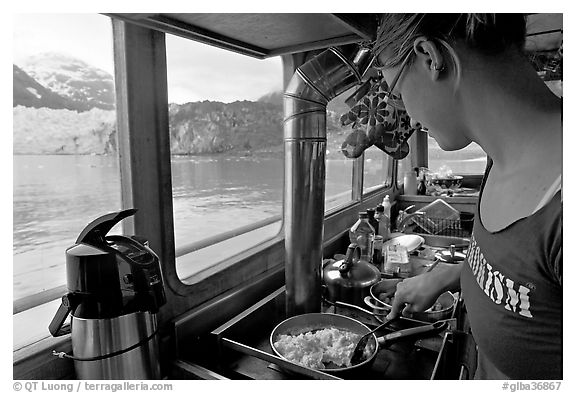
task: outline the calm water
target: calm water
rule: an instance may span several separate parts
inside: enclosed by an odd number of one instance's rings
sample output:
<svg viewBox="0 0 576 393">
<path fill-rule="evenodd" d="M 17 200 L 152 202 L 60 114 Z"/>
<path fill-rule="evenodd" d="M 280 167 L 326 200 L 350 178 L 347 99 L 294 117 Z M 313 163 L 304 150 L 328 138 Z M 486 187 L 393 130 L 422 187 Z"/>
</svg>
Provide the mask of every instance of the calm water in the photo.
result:
<svg viewBox="0 0 576 393">
<path fill-rule="evenodd" d="M 117 158 L 113 156 L 85 156 L 40 155 L 36 156 L 14 156 L 13 211 L 13 290 L 15 299 L 65 283 L 65 249 L 74 244 L 78 235 L 87 224 L 101 215 L 121 209 L 119 171 Z M 283 157 L 273 158 L 212 156 L 192 157 L 175 156 L 172 163 L 173 202 L 176 246 L 189 243 L 272 216 L 282 215 Z M 350 190 L 352 159 L 327 160 L 327 175 L 326 194 L 333 196 Z M 366 172 L 366 184 L 379 184 L 381 164 L 372 162 Z M 473 159 L 468 164 L 483 169 L 484 163 Z M 122 225 L 118 225 L 109 233 L 120 233 Z"/>
<path fill-rule="evenodd" d="M 73 244 L 81 230 L 90 222 L 101 215 L 121 209 L 119 171 L 117 158 L 112 156 L 87 156 L 40 155 L 36 156 L 14 156 L 13 213 L 13 235 L 14 297 L 17 298 L 59 285 L 65 284 L 65 249 Z M 219 156 L 215 157 L 173 157 L 172 170 L 173 196 L 176 246 L 189 243 L 272 216 L 282 214 L 283 158 L 228 157 Z M 352 162 L 348 160 L 337 160 L 328 162 L 328 172 L 333 173 L 351 173 Z M 345 176 L 341 181 L 336 177 L 327 187 L 327 192 L 332 195 L 349 189 L 349 181 Z M 122 225 L 118 225 L 109 233 L 120 233 Z"/>
</svg>

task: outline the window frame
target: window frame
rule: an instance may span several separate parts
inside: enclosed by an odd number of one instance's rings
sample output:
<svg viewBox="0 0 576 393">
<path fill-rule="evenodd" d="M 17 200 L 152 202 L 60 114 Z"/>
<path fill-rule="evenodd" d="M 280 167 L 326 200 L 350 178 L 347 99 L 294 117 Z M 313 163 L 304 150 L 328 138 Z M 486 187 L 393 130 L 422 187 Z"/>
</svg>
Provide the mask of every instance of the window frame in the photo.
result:
<svg viewBox="0 0 576 393">
<path fill-rule="evenodd" d="M 118 147 L 122 201 L 122 209 L 138 205 L 139 212 L 135 215 L 122 221 L 123 234 L 129 235 L 137 233 L 146 237 L 160 258 L 166 287 L 167 300 L 171 307 L 159 310 L 159 323 L 163 324 L 178 315 L 232 289 L 282 268 L 284 264 L 284 240 L 283 223 L 277 235 L 222 262 L 226 267 L 201 281 L 191 284 L 184 283 L 176 274 L 176 257 L 203 245 L 211 243 L 218 239 L 208 239 L 176 248 L 174 242 L 170 150 L 169 139 L 165 33 L 154 30 L 117 19 L 111 18 L 113 35 L 117 108 Z M 352 210 L 368 207 L 386 193 L 393 191 L 393 181 L 388 181 L 380 187 L 373 188 L 363 194 L 363 178 L 364 156 L 353 162 L 352 200 L 325 212 L 325 242 L 342 235 L 343 222 L 349 219 Z M 57 299 L 67 292 L 66 284 L 13 302 L 13 314 L 29 310 Z M 39 349 L 56 342 L 61 344 L 67 342 L 66 338 L 49 336 L 23 348 L 14 349 L 15 360 L 24 358 Z M 298 63 L 291 60 L 298 57 L 305 58 L 301 53 L 282 57 L 285 81 L 291 77 Z M 388 165 L 387 179 L 393 179 L 397 164 Z M 266 223 L 269 219 L 236 230 L 236 232 L 255 228 Z M 224 233 L 217 236 L 220 240 L 233 234 Z M 145 93 L 153 91 L 153 95 Z"/>
<path fill-rule="evenodd" d="M 111 17 L 114 41 L 115 79 L 122 84 L 117 87 L 118 103 L 117 110 L 120 166 L 122 194 L 122 208 L 134 207 L 134 200 L 140 200 L 140 214 L 122 221 L 124 234 L 143 233 L 160 240 L 152 240 L 151 245 L 156 250 L 160 249 L 155 243 L 173 245 L 173 253 L 166 249 L 161 251 L 161 258 L 167 266 L 172 265 L 171 261 L 200 249 L 282 220 L 281 216 L 272 217 L 202 240 L 175 246 L 173 236 L 172 197 L 171 186 L 166 179 L 171 171 L 167 170 L 168 162 L 162 162 L 159 170 L 155 164 L 145 165 L 154 162 L 148 156 L 156 156 L 159 162 L 166 149 L 166 138 L 162 139 L 161 134 L 168 135 L 167 114 L 167 84 L 164 78 L 152 78 L 162 70 L 167 71 L 166 60 L 165 33 L 137 26 Z M 381 186 L 374 186 L 363 192 L 365 158 L 363 153 L 359 159 L 354 160 L 353 165 L 351 186 L 352 196 L 351 200 L 326 211 L 325 216 L 333 216 L 361 202 L 372 195 L 391 189 L 394 170 L 391 157 L 386 156 L 389 161 L 387 179 Z M 13 315 L 60 298 L 67 292 L 66 284 L 13 301 Z M 277 235 L 254 247 L 254 253 L 247 248 L 236 257 L 221 261 L 221 265 L 232 266 L 235 259 L 243 260 L 259 252 L 259 246 L 283 241 L 283 223 Z M 129 86 L 129 80 L 142 79 L 153 80 L 155 84 L 148 87 L 156 92 L 155 97 L 161 96 L 166 97 L 165 105 L 158 100 L 151 102 L 143 102 L 142 97 L 146 97 L 142 85 L 132 84 L 135 88 Z M 192 293 L 194 284 L 183 283 L 189 277 L 177 278 L 177 282 L 169 285 L 181 295 Z M 148 217 L 155 215 L 154 219 L 165 234 L 154 234 L 154 225 L 143 225 L 143 220 L 138 220 L 144 213 Z M 129 44 L 133 49 L 138 47 L 137 40 L 146 41 L 141 44 L 154 49 L 145 56 L 130 52 Z M 293 63 L 283 56 L 284 76 L 293 74 L 286 70 Z M 148 189 L 164 190 L 163 194 L 150 199 Z M 137 113 L 147 113 L 152 117 L 145 120 L 139 120 L 142 116 Z M 126 29 L 138 29 L 142 31 L 136 34 L 126 33 Z M 173 267 L 168 268 L 168 280 L 172 280 L 171 272 L 175 270 L 175 262 Z M 140 57 L 139 61 L 128 64 L 130 58 Z M 153 187 L 152 182 L 165 185 L 162 187 Z M 150 38 L 136 37 L 149 34 Z M 154 214 L 155 206 L 160 214 Z M 144 178 L 149 181 L 134 181 Z M 137 128 L 139 132 L 130 132 Z M 153 172 L 157 178 L 153 179 Z"/>
</svg>

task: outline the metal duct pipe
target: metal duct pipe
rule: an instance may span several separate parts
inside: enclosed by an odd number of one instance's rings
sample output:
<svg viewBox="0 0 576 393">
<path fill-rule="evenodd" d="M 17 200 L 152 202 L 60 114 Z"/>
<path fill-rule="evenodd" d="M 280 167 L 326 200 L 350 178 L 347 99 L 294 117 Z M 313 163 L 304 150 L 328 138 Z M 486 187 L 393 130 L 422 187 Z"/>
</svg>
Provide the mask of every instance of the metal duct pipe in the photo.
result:
<svg viewBox="0 0 576 393">
<path fill-rule="evenodd" d="M 284 130 L 285 164 L 284 218 L 286 262 L 285 270 L 286 282 L 286 308 L 287 316 L 321 311 L 321 277 L 323 232 L 325 195 L 326 151 L 326 106 L 328 102 L 354 85 L 360 83 L 363 74 L 367 69 L 372 57 L 370 49 L 353 47 L 349 49 L 330 48 L 304 64 L 296 70 L 284 94 Z"/>
</svg>

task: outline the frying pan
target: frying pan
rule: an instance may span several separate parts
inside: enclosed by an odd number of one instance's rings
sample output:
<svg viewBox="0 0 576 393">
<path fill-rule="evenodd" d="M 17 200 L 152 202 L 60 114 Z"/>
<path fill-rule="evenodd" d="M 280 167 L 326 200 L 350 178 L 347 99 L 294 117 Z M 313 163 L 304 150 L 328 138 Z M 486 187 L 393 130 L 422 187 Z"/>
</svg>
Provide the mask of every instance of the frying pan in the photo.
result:
<svg viewBox="0 0 576 393">
<path fill-rule="evenodd" d="M 270 336 L 270 345 L 275 354 L 283 359 L 288 360 L 278 352 L 274 345 L 281 335 L 288 335 L 295 336 L 299 334 L 305 333 L 332 327 L 341 330 L 345 330 L 362 336 L 372 331 L 366 325 L 352 318 L 337 314 L 323 313 L 309 313 L 294 316 L 283 321 L 274 328 Z M 374 348 L 370 355 L 365 358 L 361 363 L 347 367 L 328 367 L 319 371 L 334 373 L 355 369 L 370 363 L 373 361 L 378 351 L 378 344 L 375 334 L 372 334 L 367 346 Z"/>
<path fill-rule="evenodd" d="M 293 336 L 304 333 L 327 328 L 333 327 L 340 330 L 345 330 L 362 336 L 372 331 L 366 325 L 354 319 L 342 315 L 326 313 L 309 313 L 295 316 L 287 319 L 278 324 L 273 330 L 270 336 L 270 345 L 275 354 L 282 359 L 287 360 L 283 355 L 278 352 L 274 345 L 281 335 L 289 335 Z M 347 367 L 329 366 L 319 371 L 335 374 L 349 371 L 360 368 L 367 367 L 374 361 L 379 349 L 379 340 L 383 341 L 384 337 L 392 339 L 396 339 L 415 335 L 420 333 L 412 333 L 415 328 L 398 331 L 377 339 L 376 335 L 372 332 L 366 348 L 368 353 L 359 363 L 351 365 Z M 428 327 L 424 327 L 423 334 L 441 330 L 446 328 L 445 322 L 442 326 L 438 325 L 432 328 Z M 412 331 L 408 335 L 402 334 L 408 331 Z"/>
</svg>

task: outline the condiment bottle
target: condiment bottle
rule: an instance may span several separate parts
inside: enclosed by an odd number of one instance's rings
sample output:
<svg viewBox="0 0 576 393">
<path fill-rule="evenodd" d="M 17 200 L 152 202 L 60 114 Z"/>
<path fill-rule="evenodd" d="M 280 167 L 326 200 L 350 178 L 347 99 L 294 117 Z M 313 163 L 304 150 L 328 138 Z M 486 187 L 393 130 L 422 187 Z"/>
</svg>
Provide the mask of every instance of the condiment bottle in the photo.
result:
<svg viewBox="0 0 576 393">
<path fill-rule="evenodd" d="M 349 233 L 350 243 L 356 243 L 361 252 L 360 259 L 367 262 L 371 262 L 373 251 L 373 243 L 375 234 L 375 230 L 369 222 L 369 217 L 367 212 L 360 212 L 358 215 L 359 219 L 350 229 Z"/>
<path fill-rule="evenodd" d="M 390 227 L 391 221 L 390 223 L 391 211 L 391 203 L 388 195 L 386 195 L 383 200 L 382 207 L 383 211 L 380 217 L 378 234 L 382 236 L 384 242 L 390 238 L 390 233 L 391 229 Z"/>
<path fill-rule="evenodd" d="M 369 208 L 366 211 L 368 215 L 369 223 L 371 224 L 375 231 L 375 235 L 378 235 L 378 228 L 379 222 L 375 217 L 375 213 L 376 213 L 375 209 Z"/>
</svg>

